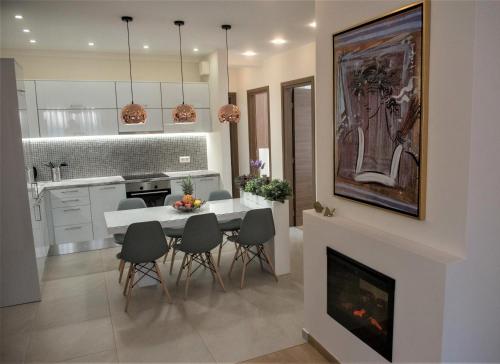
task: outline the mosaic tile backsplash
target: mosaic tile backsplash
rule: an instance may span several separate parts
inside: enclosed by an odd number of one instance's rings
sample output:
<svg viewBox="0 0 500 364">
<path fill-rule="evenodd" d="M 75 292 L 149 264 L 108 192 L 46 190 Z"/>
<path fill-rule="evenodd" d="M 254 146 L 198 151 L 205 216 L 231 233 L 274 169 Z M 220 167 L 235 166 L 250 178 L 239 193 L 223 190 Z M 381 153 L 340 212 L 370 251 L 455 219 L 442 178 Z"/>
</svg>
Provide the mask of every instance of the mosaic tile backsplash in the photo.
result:
<svg viewBox="0 0 500 364">
<path fill-rule="evenodd" d="M 31 143 L 33 164 L 38 170 L 38 181 L 45 181 L 50 180 L 50 169 L 43 165 L 51 161 L 58 165 L 65 161 L 69 166 L 61 168 L 62 179 L 97 177 L 138 174 L 137 173 L 194 170 L 200 170 L 207 169 L 207 146 L 206 137 L 202 135 L 177 136 L 161 135 L 141 135 L 143 136 L 107 137 L 76 139 L 70 138 L 32 139 L 27 143 Z M 191 163 L 179 163 L 179 156 L 190 156 Z"/>
</svg>

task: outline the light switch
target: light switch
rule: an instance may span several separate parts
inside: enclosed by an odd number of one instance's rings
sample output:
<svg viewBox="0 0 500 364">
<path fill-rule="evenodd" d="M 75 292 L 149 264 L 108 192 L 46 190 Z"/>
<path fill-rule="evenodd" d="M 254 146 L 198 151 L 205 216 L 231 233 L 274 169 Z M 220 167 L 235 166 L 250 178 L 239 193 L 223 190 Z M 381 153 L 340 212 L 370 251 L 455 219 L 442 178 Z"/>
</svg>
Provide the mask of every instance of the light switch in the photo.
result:
<svg viewBox="0 0 500 364">
<path fill-rule="evenodd" d="M 179 159 L 179 163 L 190 163 L 190 156 L 180 156 Z"/>
</svg>

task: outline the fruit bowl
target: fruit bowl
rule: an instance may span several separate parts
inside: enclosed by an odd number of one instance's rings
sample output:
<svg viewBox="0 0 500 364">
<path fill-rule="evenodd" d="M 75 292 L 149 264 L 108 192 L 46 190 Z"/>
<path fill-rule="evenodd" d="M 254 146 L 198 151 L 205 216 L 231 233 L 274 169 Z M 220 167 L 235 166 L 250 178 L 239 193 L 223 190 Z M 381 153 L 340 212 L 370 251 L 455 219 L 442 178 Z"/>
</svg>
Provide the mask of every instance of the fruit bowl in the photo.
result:
<svg viewBox="0 0 500 364">
<path fill-rule="evenodd" d="M 193 198 L 195 197 L 185 195 L 182 200 L 177 201 L 173 203 L 172 207 L 178 211 L 183 212 L 192 212 L 199 209 L 207 202 L 200 199 Z"/>
</svg>

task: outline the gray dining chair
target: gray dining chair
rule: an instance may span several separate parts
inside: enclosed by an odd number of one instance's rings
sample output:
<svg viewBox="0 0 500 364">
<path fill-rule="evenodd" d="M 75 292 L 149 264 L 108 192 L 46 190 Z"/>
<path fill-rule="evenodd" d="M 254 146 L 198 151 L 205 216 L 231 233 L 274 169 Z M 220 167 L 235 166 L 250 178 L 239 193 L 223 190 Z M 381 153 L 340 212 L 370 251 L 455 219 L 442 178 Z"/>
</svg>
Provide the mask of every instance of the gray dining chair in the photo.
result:
<svg viewBox="0 0 500 364">
<path fill-rule="evenodd" d="M 183 226 L 179 228 L 163 228 L 164 234 L 169 238 L 168 243 L 169 251 L 171 250 L 172 252 L 170 270 L 170 274 L 172 274 L 175 256 L 176 254 L 175 245 L 179 243 L 184 230 Z M 174 202 L 178 201 L 182 199 L 183 195 L 178 194 L 176 195 L 166 195 L 164 202 L 164 206 L 172 206 Z M 163 263 L 165 263 L 167 259 L 168 253 L 164 257 Z"/>
<path fill-rule="evenodd" d="M 237 243 L 237 248 L 228 275 L 230 276 L 232 272 L 235 262 L 241 258 L 243 265 L 240 288 L 243 288 L 245 284 L 245 277 L 247 266 L 254 258 L 258 258 L 262 271 L 264 262 L 268 265 L 273 276 L 278 281 L 272 262 L 265 250 L 264 244 L 268 243 L 275 235 L 275 228 L 271 208 L 262 208 L 248 211 L 243 220 L 239 234 L 228 239 Z"/>
<path fill-rule="evenodd" d="M 117 210 L 127 210 L 143 208 L 148 208 L 144 200 L 140 198 L 126 198 L 119 201 L 117 208 Z M 122 278 L 125 266 L 125 262 L 119 258 L 120 253 L 118 252 L 117 257 L 119 260 L 119 269 L 118 267 L 120 273 L 119 278 L 119 283 L 121 283 Z M 119 234 L 113 234 L 113 237 L 116 244 L 122 245 L 123 243 L 125 234 L 117 233 Z"/>
<path fill-rule="evenodd" d="M 137 283 L 145 276 L 152 278 L 159 282 L 169 302 L 171 302 L 171 298 L 162 276 L 156 260 L 160 258 L 167 253 L 168 248 L 161 224 L 157 221 L 150 221 L 131 224 L 128 228 L 124 238 L 122 251 L 120 255 L 122 260 L 130 264 L 123 293 L 126 297 L 125 313 L 127 311 L 132 290 Z M 135 280 L 138 271 L 142 276 Z M 153 265 L 152 269 L 150 264 Z"/>
<path fill-rule="evenodd" d="M 228 238 L 237 234 L 240 228 L 242 221 L 241 217 L 240 218 L 232 219 L 224 221 L 219 222 L 219 226 L 222 232 L 226 238 Z M 232 199 L 232 196 L 230 192 L 226 190 L 219 190 L 213 191 L 209 194 L 209 201 L 215 201 L 219 200 Z M 225 244 L 229 241 L 226 239 L 219 245 L 219 249 L 217 262 L 217 266 L 220 266 L 220 262 L 222 253 L 222 249 Z"/>
<path fill-rule="evenodd" d="M 175 246 L 175 249 L 184 253 L 184 257 L 179 271 L 176 284 L 178 285 L 184 270 L 187 269 L 185 285 L 185 291 L 184 296 L 187 298 L 189 287 L 190 279 L 194 272 L 201 267 L 210 269 L 214 281 L 216 278 L 225 292 L 225 287 L 216 265 L 213 259 L 211 252 L 214 248 L 222 242 L 222 234 L 219 227 L 216 215 L 212 213 L 190 216 L 186 223 L 181 242 Z M 193 270 L 193 262 L 199 265 Z"/>
</svg>

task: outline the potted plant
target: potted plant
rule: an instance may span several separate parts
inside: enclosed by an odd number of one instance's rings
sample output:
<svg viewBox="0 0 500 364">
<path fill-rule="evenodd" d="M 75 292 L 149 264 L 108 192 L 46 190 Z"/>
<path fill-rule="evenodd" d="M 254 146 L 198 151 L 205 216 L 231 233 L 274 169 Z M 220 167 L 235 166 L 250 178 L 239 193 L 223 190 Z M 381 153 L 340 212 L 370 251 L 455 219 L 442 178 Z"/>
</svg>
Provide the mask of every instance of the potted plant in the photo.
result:
<svg viewBox="0 0 500 364">
<path fill-rule="evenodd" d="M 261 186 L 260 189 L 261 195 L 267 200 L 273 201 L 277 201 L 281 203 L 284 203 L 286 199 L 292 195 L 292 190 L 290 185 L 287 180 L 283 180 L 274 179 L 267 184 Z"/>
</svg>

